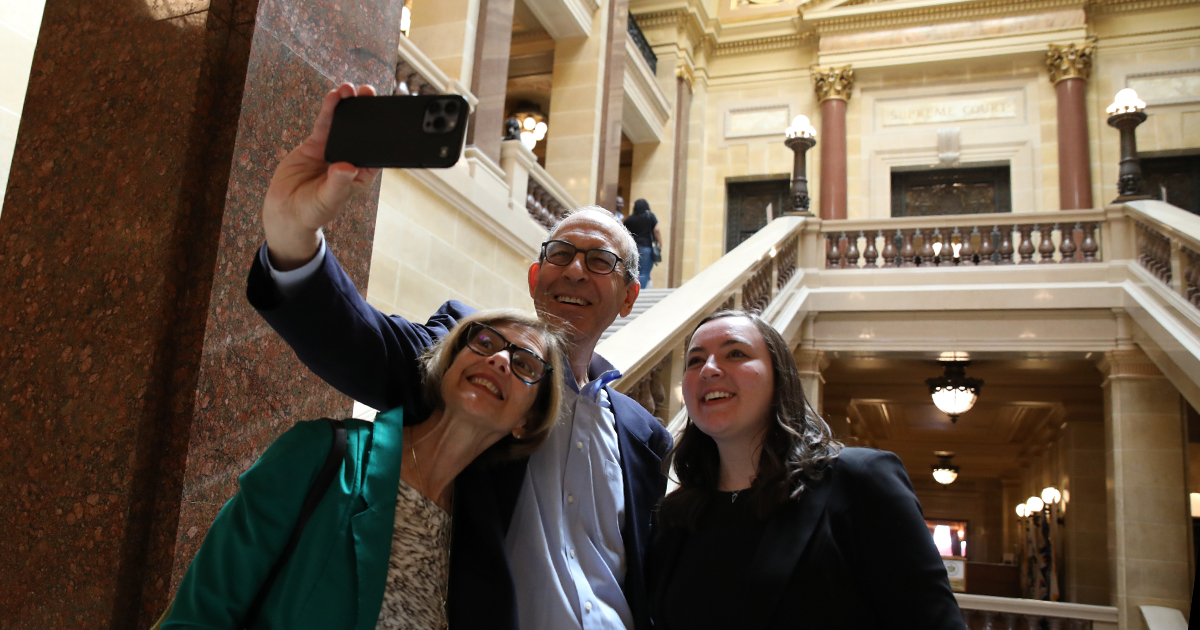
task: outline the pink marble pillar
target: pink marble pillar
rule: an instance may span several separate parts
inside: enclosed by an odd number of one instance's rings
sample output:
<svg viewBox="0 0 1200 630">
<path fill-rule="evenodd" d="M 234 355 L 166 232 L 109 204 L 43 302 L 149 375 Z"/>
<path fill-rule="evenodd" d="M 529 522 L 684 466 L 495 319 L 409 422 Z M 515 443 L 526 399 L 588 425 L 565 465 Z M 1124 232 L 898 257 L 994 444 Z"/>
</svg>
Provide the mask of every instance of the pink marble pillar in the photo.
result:
<svg viewBox="0 0 1200 630">
<path fill-rule="evenodd" d="M 246 302 L 246 273 L 263 236 L 259 218 L 263 196 L 278 160 L 307 135 L 323 96 L 338 79 L 373 83 L 387 94 L 393 89 L 401 0 L 260 0 L 175 2 L 46 0 L 0 225 L 0 411 L 0 627 L 49 629 L 148 628 L 162 612 L 222 503 L 234 493 L 238 476 L 278 434 L 300 419 L 349 414 L 351 402 L 312 376 Z M 365 288 L 375 222 L 376 194 L 360 196 L 326 233 L 349 275 Z"/>
<path fill-rule="evenodd" d="M 846 116 L 847 101 L 839 98 L 829 98 L 821 104 L 822 119 L 821 123 L 820 150 L 821 162 L 819 195 L 820 219 L 845 219 L 847 215 L 847 179 Z"/>
<path fill-rule="evenodd" d="M 1060 210 L 1093 208 L 1088 135 L 1088 123 L 1085 100 L 1086 84 L 1085 79 L 1075 77 L 1062 80 L 1056 83 Z"/>
</svg>

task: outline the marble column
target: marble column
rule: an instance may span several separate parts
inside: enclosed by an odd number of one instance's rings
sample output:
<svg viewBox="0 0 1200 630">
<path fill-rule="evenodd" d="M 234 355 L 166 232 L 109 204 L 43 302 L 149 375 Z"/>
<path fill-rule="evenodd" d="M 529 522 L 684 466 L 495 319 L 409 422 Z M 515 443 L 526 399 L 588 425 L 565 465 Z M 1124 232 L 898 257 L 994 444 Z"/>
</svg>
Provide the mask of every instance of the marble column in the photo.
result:
<svg viewBox="0 0 1200 630">
<path fill-rule="evenodd" d="M 349 415 L 351 403 L 309 373 L 247 303 L 245 296 L 246 273 L 262 238 L 259 216 L 263 196 L 278 159 L 305 137 L 332 78 L 375 83 L 385 93 L 392 90 L 401 0 L 367 0 L 339 5 L 311 0 L 86 3 L 75 0 L 47 0 L 0 224 L 0 415 L 5 428 L 0 443 L 0 625 L 16 628 L 147 628 L 160 614 L 219 508 L 236 489 L 236 478 L 281 431 L 299 419 Z M 326 235 L 358 286 L 366 287 L 378 191 L 358 198 Z"/>
<path fill-rule="evenodd" d="M 1079 209 L 1089 209 L 1093 208 L 1088 135 L 1088 115 L 1086 109 L 1086 82 L 1089 76 L 1095 49 L 1094 43 L 1089 41 L 1081 45 L 1070 44 L 1065 46 L 1050 45 L 1045 58 L 1050 80 L 1055 87 L 1057 99 L 1057 126 L 1060 210 Z"/>
<path fill-rule="evenodd" d="M 480 0 L 479 17 L 475 46 L 471 90 L 479 101 L 470 119 L 467 134 L 467 143 L 476 146 L 480 152 L 499 164 L 504 121 L 506 117 L 505 104 L 513 24 L 514 0 Z"/>
<path fill-rule="evenodd" d="M 601 99 L 601 110 L 600 143 L 598 157 L 596 205 L 615 212 L 618 187 L 624 94 L 623 85 L 626 59 L 625 46 L 628 33 L 629 0 L 608 0 L 607 6 L 601 8 L 608 13 L 604 32 L 606 37 L 603 77 L 603 91 Z"/>
<path fill-rule="evenodd" d="M 672 183 L 672 200 L 669 243 L 668 241 L 668 287 L 679 287 L 682 282 L 686 205 L 690 112 L 692 101 L 692 86 L 691 71 L 682 65 L 677 72 L 674 117 L 674 163 Z"/>
<path fill-rule="evenodd" d="M 1138 607 L 1142 605 L 1168 606 L 1187 611 L 1191 594 L 1189 568 L 1189 529 L 1191 525 L 1186 486 L 1185 445 L 1181 395 L 1140 349 L 1133 348 L 1107 352 L 1098 366 L 1105 375 L 1104 390 L 1108 538 L 1111 604 L 1119 609 L 1119 627 L 1125 630 L 1144 630 L 1146 626 Z"/>
<path fill-rule="evenodd" d="M 853 87 L 854 73 L 850 65 L 838 68 L 821 69 L 814 67 L 812 71 L 814 86 L 821 113 L 821 133 L 819 137 L 820 153 L 820 173 L 819 196 L 820 219 L 847 219 L 848 192 L 847 173 L 846 110 Z"/>
</svg>

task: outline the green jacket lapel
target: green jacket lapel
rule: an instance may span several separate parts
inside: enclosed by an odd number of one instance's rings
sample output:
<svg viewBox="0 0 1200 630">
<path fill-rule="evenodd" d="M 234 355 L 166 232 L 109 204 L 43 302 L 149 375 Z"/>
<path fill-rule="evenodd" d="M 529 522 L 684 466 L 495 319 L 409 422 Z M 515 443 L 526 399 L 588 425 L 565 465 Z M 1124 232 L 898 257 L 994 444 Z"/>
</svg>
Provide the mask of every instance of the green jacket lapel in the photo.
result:
<svg viewBox="0 0 1200 630">
<path fill-rule="evenodd" d="M 401 465 L 402 446 L 403 408 L 398 408 L 378 414 L 373 424 L 372 443 L 364 455 L 367 459 L 366 479 L 362 495 L 368 507 L 351 519 L 357 567 L 358 589 L 358 613 L 356 626 L 357 630 L 373 630 L 376 626 L 383 599 L 389 562 Z"/>
</svg>

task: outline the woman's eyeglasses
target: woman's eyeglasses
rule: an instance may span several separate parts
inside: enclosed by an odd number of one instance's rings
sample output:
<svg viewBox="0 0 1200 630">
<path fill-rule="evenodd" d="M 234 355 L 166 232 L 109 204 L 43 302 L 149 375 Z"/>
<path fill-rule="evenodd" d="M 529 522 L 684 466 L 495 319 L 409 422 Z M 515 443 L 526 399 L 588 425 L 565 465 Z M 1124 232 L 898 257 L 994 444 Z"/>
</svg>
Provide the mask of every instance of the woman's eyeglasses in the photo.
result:
<svg viewBox="0 0 1200 630">
<path fill-rule="evenodd" d="M 583 253 L 586 268 L 591 272 L 600 275 L 608 275 L 614 271 L 618 262 L 623 262 L 623 259 L 616 254 L 606 249 L 598 248 L 587 250 L 580 250 L 570 242 L 559 240 L 551 240 L 543 243 L 542 258 L 555 266 L 569 266 L 578 253 Z"/>
<path fill-rule="evenodd" d="M 530 385 L 537 383 L 553 371 L 552 366 L 531 350 L 512 343 L 496 330 L 486 324 L 472 323 L 465 333 L 466 347 L 481 356 L 489 357 L 503 350 L 508 350 L 510 355 L 510 366 L 514 375 L 523 382 Z"/>
</svg>

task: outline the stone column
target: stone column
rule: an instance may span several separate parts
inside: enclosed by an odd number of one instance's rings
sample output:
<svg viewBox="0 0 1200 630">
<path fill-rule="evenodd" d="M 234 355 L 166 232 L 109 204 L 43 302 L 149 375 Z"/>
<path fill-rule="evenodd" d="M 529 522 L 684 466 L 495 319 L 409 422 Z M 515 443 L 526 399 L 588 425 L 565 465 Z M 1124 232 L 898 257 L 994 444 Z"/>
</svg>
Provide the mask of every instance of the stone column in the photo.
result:
<svg viewBox="0 0 1200 630">
<path fill-rule="evenodd" d="M 580 204 L 598 203 L 611 211 L 615 208 L 620 155 L 621 114 L 623 105 L 624 39 L 627 35 L 628 0 L 610 0 L 602 3 L 594 15 L 589 36 L 558 40 L 555 45 L 546 153 L 546 170 Z"/>
<path fill-rule="evenodd" d="M 480 151 L 498 164 L 501 158 L 500 150 L 506 113 L 505 106 L 513 22 L 514 0 L 480 0 L 479 15 L 472 73 L 471 91 L 478 98 L 478 103 L 469 123 L 467 133 L 467 143 L 476 146 Z"/>
<path fill-rule="evenodd" d="M 849 65 L 844 67 L 823 69 L 813 67 L 812 72 L 814 87 L 821 112 L 819 205 L 821 219 L 847 219 L 847 170 L 846 115 L 847 103 L 852 91 L 854 80 L 854 71 Z"/>
<path fill-rule="evenodd" d="M 605 35 L 606 40 L 603 75 L 603 91 L 601 99 L 601 119 L 596 204 L 610 211 L 615 211 L 618 188 L 624 95 L 623 84 L 626 57 L 625 44 L 628 34 L 629 0 L 608 0 L 608 6 L 601 9 L 607 12 Z"/>
<path fill-rule="evenodd" d="M 479 33 L 476 29 L 487 21 L 479 19 L 484 15 L 480 5 L 488 0 L 439 0 L 435 2 L 418 2 L 413 9 L 408 37 L 430 60 L 452 80 L 459 80 L 463 86 L 473 85 L 475 53 Z"/>
<path fill-rule="evenodd" d="M 1100 414 L 1087 418 L 1072 418 L 1067 421 L 1060 438 L 1061 478 L 1057 485 L 1063 494 L 1062 512 L 1063 516 L 1060 584 L 1065 601 L 1096 605 L 1110 605 L 1109 558 L 1107 546 L 1107 518 L 1105 468 L 1105 426 L 1100 420 Z"/>
<path fill-rule="evenodd" d="M 259 216 L 263 194 L 282 153 L 304 139 L 332 78 L 373 83 L 386 93 L 393 88 L 401 0 L 370 0 L 332 5 L 294 0 L 231 3 L 135 2 L 93 4 L 67 0 L 47 0 L 0 224 L 0 418 L 0 513 L 5 524 L 0 554 L 0 625 L 17 628 L 148 628 L 161 613 L 220 506 L 236 490 L 236 479 L 275 437 L 299 419 L 350 415 L 351 403 L 309 373 L 245 301 L 246 273 L 262 238 Z M 361 288 L 367 283 L 377 192 L 360 198 L 326 233 L 340 260 Z"/>
<path fill-rule="evenodd" d="M 824 351 L 801 347 L 794 350 L 793 355 L 797 363 L 804 392 L 809 404 L 819 413 L 824 413 L 823 402 L 824 379 L 822 373 L 829 365 L 830 361 Z"/>
<path fill-rule="evenodd" d="M 676 98 L 674 114 L 674 163 L 672 187 L 672 200 L 669 241 L 668 246 L 668 287 L 679 287 L 682 283 L 687 185 L 689 129 L 692 98 L 692 84 L 691 71 L 684 65 L 677 70 L 676 87 Z"/>
<path fill-rule="evenodd" d="M 1081 45 L 1070 44 L 1066 46 L 1050 45 L 1045 60 L 1049 73 L 1049 77 L 1056 90 L 1057 102 L 1058 162 L 1060 210 L 1093 208 L 1088 137 L 1088 115 L 1086 109 L 1086 82 L 1090 74 L 1095 48 L 1094 43 L 1089 41 Z"/>
<path fill-rule="evenodd" d="M 1119 608 L 1119 628 L 1142 630 L 1146 627 L 1138 606 L 1145 604 L 1189 610 L 1190 591 L 1188 531 L 1191 526 L 1185 475 L 1185 444 L 1180 394 L 1139 348 L 1109 351 L 1098 365 L 1106 377 L 1104 384 L 1108 533 L 1111 604 Z"/>
</svg>

